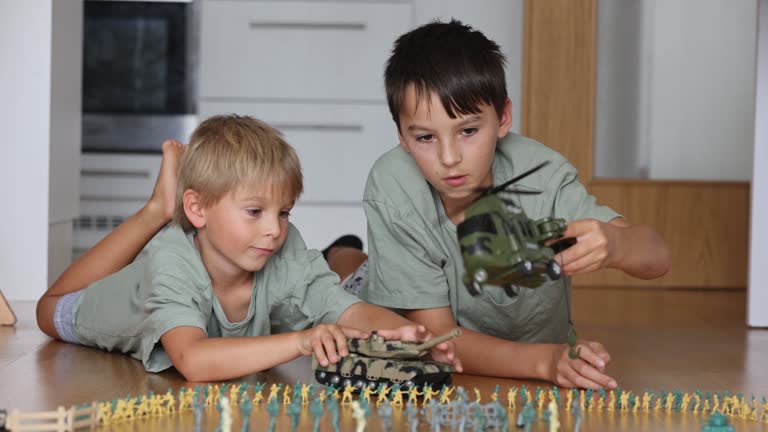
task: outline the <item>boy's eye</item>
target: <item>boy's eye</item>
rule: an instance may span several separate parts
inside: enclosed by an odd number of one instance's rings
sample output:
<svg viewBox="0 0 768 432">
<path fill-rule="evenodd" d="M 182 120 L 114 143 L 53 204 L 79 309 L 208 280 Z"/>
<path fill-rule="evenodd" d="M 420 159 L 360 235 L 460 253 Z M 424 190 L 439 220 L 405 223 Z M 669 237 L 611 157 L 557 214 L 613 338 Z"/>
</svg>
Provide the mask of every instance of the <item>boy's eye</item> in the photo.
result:
<svg viewBox="0 0 768 432">
<path fill-rule="evenodd" d="M 478 130 L 478 128 L 466 128 L 462 130 L 462 135 L 466 136 L 470 136 L 475 134 Z"/>
<path fill-rule="evenodd" d="M 288 219 L 290 215 L 290 210 L 285 210 L 280 212 L 280 217 Z"/>
<path fill-rule="evenodd" d="M 434 136 L 431 134 L 427 134 L 425 135 L 421 135 L 416 137 L 416 140 L 419 142 L 428 142 L 433 140 Z"/>
<path fill-rule="evenodd" d="M 249 216 L 254 216 L 252 217 L 258 216 L 262 213 L 262 209 L 254 208 L 250 208 L 252 209 L 246 209 L 246 211 Z"/>
</svg>

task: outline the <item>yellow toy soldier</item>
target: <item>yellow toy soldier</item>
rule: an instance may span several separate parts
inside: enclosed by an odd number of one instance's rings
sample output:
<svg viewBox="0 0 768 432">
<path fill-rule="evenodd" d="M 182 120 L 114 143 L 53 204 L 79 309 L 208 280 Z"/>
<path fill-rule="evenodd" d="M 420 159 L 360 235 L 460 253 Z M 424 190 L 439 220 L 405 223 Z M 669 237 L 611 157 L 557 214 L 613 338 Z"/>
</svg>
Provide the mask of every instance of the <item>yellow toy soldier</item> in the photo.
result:
<svg viewBox="0 0 768 432">
<path fill-rule="evenodd" d="M 388 395 L 391 389 L 387 384 L 383 384 L 379 390 L 378 389 L 379 393 L 377 401 L 377 406 L 382 404 L 382 403 L 388 399 Z"/>
<path fill-rule="evenodd" d="M 548 432 L 555 432 L 559 431 L 560 424 L 559 421 L 559 413 L 557 404 L 554 398 L 551 398 L 548 404 L 548 409 L 550 413 L 549 420 L 549 427 Z"/>
<path fill-rule="evenodd" d="M 340 393 L 340 389 L 336 388 L 334 388 L 334 390 L 332 394 L 333 399 L 337 401 L 340 400 L 341 396 Z"/>
<path fill-rule="evenodd" d="M 229 396 L 229 400 L 231 405 L 237 405 L 238 401 L 238 394 L 242 384 L 237 384 L 239 385 L 234 385 L 230 387 Z"/>
<path fill-rule="evenodd" d="M 701 398 L 699 394 L 697 393 L 693 395 L 694 401 L 693 413 L 698 413 L 701 406 Z"/>
<path fill-rule="evenodd" d="M 291 401 L 291 396 L 292 388 L 289 386 L 285 386 L 283 393 L 283 405 L 290 405 L 292 400 Z"/>
<path fill-rule="evenodd" d="M 631 390 L 627 392 L 623 392 L 620 398 L 620 411 L 625 412 L 629 411 L 629 401 L 632 396 Z"/>
<path fill-rule="evenodd" d="M 711 411 L 712 413 L 713 414 L 717 412 L 721 412 L 719 408 L 720 408 L 720 404 L 719 395 L 714 393 L 713 398 L 713 402 Z"/>
<path fill-rule="evenodd" d="M 260 404 L 263 400 L 262 388 L 257 389 L 255 387 L 253 396 L 252 405 L 256 406 Z M 320 393 L 324 395 L 324 391 Z"/>
<path fill-rule="evenodd" d="M 110 424 L 112 416 L 112 403 L 108 401 L 99 403 L 99 407 L 98 418 L 99 422 L 106 425 Z"/>
<path fill-rule="evenodd" d="M 413 404 L 414 406 L 418 406 L 418 396 L 424 395 L 423 394 L 423 393 L 418 391 L 417 385 L 413 385 L 409 390 L 408 395 L 409 395 L 408 402 Z"/>
<path fill-rule="evenodd" d="M 641 400 L 639 395 L 634 395 L 633 405 L 632 406 L 632 410 L 633 414 L 637 414 L 641 405 Z"/>
<path fill-rule="evenodd" d="M 750 417 L 751 413 L 751 409 L 750 405 L 746 400 L 745 398 L 742 398 L 741 409 L 741 418 L 746 420 Z"/>
<path fill-rule="evenodd" d="M 647 390 L 643 395 L 642 402 L 642 407 L 645 413 L 650 411 L 650 407 L 651 395 Z"/>
<path fill-rule="evenodd" d="M 133 420 L 136 415 L 136 400 L 130 397 L 125 398 L 124 412 L 123 414 L 124 420 Z"/>
<path fill-rule="evenodd" d="M 153 394 L 149 397 L 149 416 L 157 416 L 163 413 L 162 409 L 161 402 L 162 401 L 161 396 Z"/>
<path fill-rule="evenodd" d="M 321 404 L 323 404 L 326 398 L 326 392 L 324 391 L 320 391 L 319 394 L 318 398 Z"/>
<path fill-rule="evenodd" d="M 682 398 L 682 401 L 680 407 L 680 411 L 683 412 L 687 412 L 691 400 L 691 396 L 687 393 L 685 393 Z"/>
<path fill-rule="evenodd" d="M 762 411 L 760 416 L 760 420 L 765 422 L 768 423 L 768 399 L 767 401 L 765 397 L 763 397 Z"/>
<path fill-rule="evenodd" d="M 475 402 L 479 404 L 481 400 L 481 394 L 478 388 L 474 386 L 473 390 L 475 397 Z"/>
<path fill-rule="evenodd" d="M 612 389 L 609 393 L 609 399 L 607 407 L 607 411 L 611 412 L 615 411 L 616 400 L 616 396 L 614 391 Z"/>
<path fill-rule="evenodd" d="M 540 411 L 542 410 L 545 399 L 543 395 L 543 394 L 538 398 L 537 403 L 537 407 L 538 411 Z"/>
<path fill-rule="evenodd" d="M 710 408 L 709 399 L 704 399 L 701 412 L 706 414 L 710 412 Z M 711 412 L 714 413 L 714 410 Z"/>
<path fill-rule="evenodd" d="M 454 391 L 454 387 L 452 386 L 448 386 L 442 394 L 439 402 L 442 404 L 449 404 L 450 402 L 450 396 L 453 392 Z"/>
<path fill-rule="evenodd" d="M 351 385 L 347 385 L 344 389 L 341 402 L 342 405 L 347 405 L 352 403 L 352 395 L 355 389 L 355 387 Z"/>
<path fill-rule="evenodd" d="M 599 397 L 598 399 L 597 408 L 597 412 L 602 412 L 603 409 L 605 405 L 604 399 L 603 397 Z"/>
<path fill-rule="evenodd" d="M 140 418 L 148 415 L 149 413 L 149 402 L 147 397 L 142 397 L 141 400 L 136 408 L 135 415 L 136 418 Z"/>
<path fill-rule="evenodd" d="M 163 397 L 163 406 L 165 407 L 164 412 L 167 414 L 176 412 L 176 398 L 173 393 L 170 387 L 167 392 Z"/>
<path fill-rule="evenodd" d="M 674 394 L 671 392 L 667 394 L 667 395 L 665 403 L 665 409 L 667 413 L 671 412 L 674 405 Z"/>
<path fill-rule="evenodd" d="M 508 409 L 516 410 L 516 403 L 518 388 L 515 386 L 509 388 L 507 396 L 508 405 Z"/>
<path fill-rule="evenodd" d="M 582 415 L 585 411 L 586 401 L 586 395 L 584 390 L 582 388 L 579 393 L 579 402 L 580 408 Z"/>
<path fill-rule="evenodd" d="M 207 387 L 208 391 L 204 402 L 205 406 L 209 406 L 213 405 L 215 396 L 214 394 L 215 390 L 213 386 L 209 385 Z"/>
<path fill-rule="evenodd" d="M 267 399 L 267 403 L 271 402 L 272 400 L 277 398 L 279 392 L 282 385 L 283 384 L 279 385 L 273 383 L 270 388 L 270 392 Z"/>
<path fill-rule="evenodd" d="M 401 406 L 400 407 L 404 405 L 403 396 L 404 391 L 397 389 L 398 390 L 393 390 L 392 395 L 393 395 L 392 400 L 389 405 L 393 407 L 397 406 Z"/>
<path fill-rule="evenodd" d="M 363 390 L 363 400 L 366 401 L 369 405 L 371 402 L 371 395 L 377 394 L 377 390 L 373 389 L 372 386 L 365 386 Z"/>
<path fill-rule="evenodd" d="M 302 384 L 301 389 L 301 395 L 302 405 L 308 405 L 309 403 L 309 392 L 311 388 L 311 385 L 306 384 Z"/>
<path fill-rule="evenodd" d="M 573 392 L 571 389 L 567 389 L 569 390 L 566 390 L 566 413 L 570 412 L 572 407 L 573 401 Z"/>
<path fill-rule="evenodd" d="M 424 392 L 423 405 L 427 405 L 428 403 L 432 401 L 433 397 L 439 394 L 439 390 L 434 390 L 431 385 L 428 385 L 424 387 Z"/>
<path fill-rule="evenodd" d="M 111 420 L 113 423 L 120 422 L 125 420 L 126 406 L 124 399 L 118 399 L 114 412 L 112 413 Z"/>
<path fill-rule="evenodd" d="M 752 408 L 749 417 L 750 420 L 756 421 L 758 417 L 757 413 L 759 408 L 758 405 L 757 401 L 753 396 L 752 403 Z"/>
</svg>

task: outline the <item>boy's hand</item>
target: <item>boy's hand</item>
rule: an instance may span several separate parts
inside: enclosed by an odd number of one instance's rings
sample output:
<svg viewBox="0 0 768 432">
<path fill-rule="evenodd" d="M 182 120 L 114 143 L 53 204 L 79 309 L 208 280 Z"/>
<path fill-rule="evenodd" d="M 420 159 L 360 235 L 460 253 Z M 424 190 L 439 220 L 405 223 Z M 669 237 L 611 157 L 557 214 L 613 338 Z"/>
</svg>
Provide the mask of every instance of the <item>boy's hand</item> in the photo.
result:
<svg viewBox="0 0 768 432">
<path fill-rule="evenodd" d="M 606 223 L 592 219 L 586 219 L 569 222 L 563 236 L 567 238 L 571 237 L 577 239 L 577 243 L 554 257 L 561 266 L 563 271 L 567 275 L 572 275 L 593 272 L 603 268 L 612 266 L 617 260 L 617 256 L 619 237 L 619 232 L 621 228 L 610 223 Z"/>
<path fill-rule="evenodd" d="M 358 338 L 363 338 L 368 337 L 368 333 L 363 332 L 359 330 L 341 326 L 334 324 L 321 324 L 312 328 L 298 332 L 298 348 L 301 354 L 307 356 L 314 354 L 320 364 L 325 367 L 330 363 L 335 363 L 349 354 L 347 346 L 347 337 Z"/>
<path fill-rule="evenodd" d="M 394 329 L 377 331 L 377 334 L 388 340 L 397 340 L 409 342 L 424 342 L 428 341 L 434 337 L 423 325 L 417 325 L 407 325 Z M 463 368 L 461 362 L 455 354 L 455 346 L 452 340 L 448 340 L 437 345 L 430 350 L 430 354 L 434 361 L 446 364 L 451 364 L 457 372 L 462 372 Z"/>
<path fill-rule="evenodd" d="M 580 351 L 580 357 L 576 359 L 570 359 L 568 355 L 569 348 L 568 344 L 558 345 L 553 352 L 550 368 L 550 379 L 556 386 L 585 388 L 596 390 L 600 388 L 606 388 L 613 389 L 617 387 L 616 381 L 605 373 L 605 367 L 610 360 L 610 356 L 602 344 L 593 341 L 579 340 L 576 344 L 575 348 Z"/>
</svg>

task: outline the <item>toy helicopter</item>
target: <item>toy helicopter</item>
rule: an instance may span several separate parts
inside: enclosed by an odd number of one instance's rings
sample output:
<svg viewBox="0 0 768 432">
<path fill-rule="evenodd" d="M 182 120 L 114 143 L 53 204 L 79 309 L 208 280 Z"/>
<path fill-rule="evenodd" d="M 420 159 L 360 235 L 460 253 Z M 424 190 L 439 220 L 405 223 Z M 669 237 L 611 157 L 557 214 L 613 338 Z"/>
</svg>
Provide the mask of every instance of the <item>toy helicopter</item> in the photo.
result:
<svg viewBox="0 0 768 432">
<path fill-rule="evenodd" d="M 479 295 L 484 284 L 502 287 L 509 296 L 515 296 L 513 285 L 535 288 L 547 281 L 545 274 L 551 280 L 559 280 L 562 276 L 561 266 L 554 260 L 555 254 L 575 243 L 575 239 L 564 239 L 551 246 L 545 246 L 548 241 L 562 238 L 566 228 L 565 219 L 549 217 L 537 220 L 529 220 L 521 206 L 507 196 L 513 194 L 539 194 L 539 191 L 507 190 L 512 184 L 534 173 L 550 162 L 545 162 L 500 185 L 479 190 L 480 195 L 465 212 L 465 220 L 457 226 L 457 233 L 465 269 L 464 284 L 469 293 L 474 296 Z"/>
<path fill-rule="evenodd" d="M 563 237 L 567 225 L 564 219 L 551 217 L 535 220 L 529 219 L 521 206 L 511 199 L 508 195 L 537 194 L 542 192 L 513 189 L 507 189 L 512 185 L 547 165 L 547 161 L 500 185 L 479 190 L 479 196 L 465 212 L 465 220 L 457 226 L 457 234 L 464 264 L 465 274 L 463 280 L 465 287 L 472 296 L 480 295 L 484 285 L 501 286 L 510 298 L 516 295 L 514 286 L 537 288 L 547 281 L 547 277 L 552 281 L 562 279 L 562 269 L 554 258 L 556 254 L 575 244 L 577 239 Z M 567 336 L 570 359 L 578 358 L 580 349 L 575 349 L 576 334 L 570 315 L 570 304 L 568 310 L 569 331 Z M 548 246 L 548 241 L 560 239 Z M 564 281 L 563 288 L 567 289 Z"/>
</svg>

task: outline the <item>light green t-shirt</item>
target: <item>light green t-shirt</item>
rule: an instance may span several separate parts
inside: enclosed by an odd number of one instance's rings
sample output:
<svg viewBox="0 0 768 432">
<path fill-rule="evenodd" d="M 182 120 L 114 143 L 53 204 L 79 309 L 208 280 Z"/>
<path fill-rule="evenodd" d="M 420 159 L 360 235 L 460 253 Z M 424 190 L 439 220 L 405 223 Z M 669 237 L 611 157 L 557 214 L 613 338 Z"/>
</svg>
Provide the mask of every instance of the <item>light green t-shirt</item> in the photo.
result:
<svg viewBox="0 0 768 432">
<path fill-rule="evenodd" d="M 455 226 L 447 217 L 438 194 L 424 178 L 411 156 L 398 146 L 379 158 L 370 172 L 364 195 L 364 206 L 368 223 L 369 259 L 369 284 L 362 288 L 360 295 L 365 301 L 395 309 L 426 309 L 450 306 L 458 325 L 483 333 L 514 341 L 565 343 L 568 329 L 567 299 L 570 295 L 570 278 L 549 282 L 535 289 L 518 287 L 516 296 L 509 298 L 501 288 L 488 287 L 477 297 L 470 296 L 462 282 L 464 269 Z M 545 167 L 517 183 L 516 188 L 543 192 L 537 195 L 518 195 L 517 199 L 529 218 L 560 217 L 568 221 L 590 218 L 607 221 L 620 216 L 608 207 L 599 206 L 578 180 L 576 169 L 560 154 L 533 140 L 511 133 L 498 141 L 492 168 L 494 184 L 499 184 L 545 161 L 551 161 Z"/>
<path fill-rule="evenodd" d="M 171 329 L 182 326 L 199 327 L 210 337 L 229 337 L 256 336 L 305 329 L 317 323 L 334 323 L 348 307 L 361 300 L 340 288 L 338 276 L 329 269 L 320 252 L 307 249 L 297 229 L 290 224 L 286 242 L 281 248 L 254 277 L 251 300 L 246 318 L 239 322 L 229 322 L 212 288 L 212 284 L 193 241 L 193 233 L 186 234 L 177 226 L 169 227 L 153 239 L 146 255 L 120 271 L 89 286 L 77 300 L 74 311 L 74 329 L 79 339 L 87 345 L 126 353 L 142 361 L 147 371 L 160 371 L 172 365 L 159 340 L 162 335 Z"/>
</svg>

